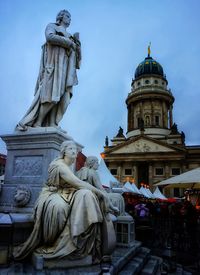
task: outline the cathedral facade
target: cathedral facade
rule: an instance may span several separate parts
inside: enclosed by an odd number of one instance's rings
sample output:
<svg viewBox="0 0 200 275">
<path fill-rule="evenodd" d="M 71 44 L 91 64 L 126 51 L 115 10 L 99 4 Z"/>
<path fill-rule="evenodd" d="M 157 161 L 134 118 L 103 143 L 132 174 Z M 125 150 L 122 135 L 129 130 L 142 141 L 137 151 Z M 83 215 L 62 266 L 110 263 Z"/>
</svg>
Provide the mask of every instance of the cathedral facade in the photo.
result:
<svg viewBox="0 0 200 275">
<path fill-rule="evenodd" d="M 127 125 L 127 131 L 126 136 L 123 132 L 121 126 L 116 136 L 111 141 L 110 145 L 107 137 L 102 155 L 111 173 L 121 182 L 130 181 L 134 181 L 139 188 L 142 185 L 146 185 L 153 189 L 153 185 L 172 176 L 178 175 L 192 169 L 200 166 L 200 145 L 194 146 L 187 146 L 185 143 L 185 133 L 179 131 L 177 126 L 173 120 L 173 109 L 174 97 L 171 91 L 168 87 L 168 83 L 162 67 L 159 63 L 150 56 L 150 49 L 148 49 L 148 56 L 138 66 L 135 71 L 135 76 L 131 84 L 131 90 L 127 97 L 126 102 L 128 114 Z"/>
</svg>

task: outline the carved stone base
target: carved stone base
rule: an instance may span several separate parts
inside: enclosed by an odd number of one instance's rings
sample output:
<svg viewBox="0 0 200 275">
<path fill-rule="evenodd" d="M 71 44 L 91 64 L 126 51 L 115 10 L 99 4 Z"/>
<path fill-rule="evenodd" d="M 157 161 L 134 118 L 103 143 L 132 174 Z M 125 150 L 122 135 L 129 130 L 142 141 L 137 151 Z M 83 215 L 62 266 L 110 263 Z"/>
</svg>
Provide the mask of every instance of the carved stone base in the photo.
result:
<svg viewBox="0 0 200 275">
<path fill-rule="evenodd" d="M 48 167 L 51 161 L 59 155 L 60 147 L 61 143 L 66 140 L 72 140 L 72 138 L 62 131 L 52 127 L 44 127 L 42 128 L 33 128 L 23 132 L 21 131 L 17 131 L 12 134 L 1 136 L 1 138 L 5 141 L 7 148 L 7 157 L 5 173 L 4 185 L 2 185 L 2 190 L 0 196 L 0 212 L 17 212 L 24 213 L 31 212 L 42 186 L 46 181 L 48 173 Z M 77 143 L 76 143 L 80 152 L 84 147 Z"/>
<path fill-rule="evenodd" d="M 88 266 L 92 265 L 92 256 L 90 255 L 82 259 L 78 260 L 68 260 L 67 258 L 63 258 L 59 259 L 51 260 L 44 259 L 42 255 L 35 253 L 33 253 L 32 260 L 34 266 L 36 270 L 42 270 L 46 268 L 49 269 L 56 269 L 63 268 L 61 269 L 68 268 L 77 267 Z"/>
</svg>

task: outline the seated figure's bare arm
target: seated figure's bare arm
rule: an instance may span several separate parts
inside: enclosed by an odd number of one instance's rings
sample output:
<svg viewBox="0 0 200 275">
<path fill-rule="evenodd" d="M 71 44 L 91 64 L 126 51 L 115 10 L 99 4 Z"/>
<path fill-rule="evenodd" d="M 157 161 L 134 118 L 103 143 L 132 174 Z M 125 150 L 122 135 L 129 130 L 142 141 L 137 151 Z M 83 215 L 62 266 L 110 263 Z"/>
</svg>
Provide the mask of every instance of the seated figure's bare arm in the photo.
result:
<svg viewBox="0 0 200 275">
<path fill-rule="evenodd" d="M 60 173 L 60 177 L 65 181 L 70 184 L 75 188 L 80 189 L 87 189 L 92 191 L 97 195 L 100 197 L 103 197 L 104 195 L 102 191 L 96 188 L 85 181 L 80 180 L 78 177 L 76 177 L 69 167 L 67 165 L 61 164 L 59 168 Z"/>
<path fill-rule="evenodd" d="M 96 188 L 98 188 L 98 189 L 103 191 L 106 192 L 103 187 L 100 180 L 98 173 L 94 170 L 93 171 L 93 182 Z"/>
</svg>

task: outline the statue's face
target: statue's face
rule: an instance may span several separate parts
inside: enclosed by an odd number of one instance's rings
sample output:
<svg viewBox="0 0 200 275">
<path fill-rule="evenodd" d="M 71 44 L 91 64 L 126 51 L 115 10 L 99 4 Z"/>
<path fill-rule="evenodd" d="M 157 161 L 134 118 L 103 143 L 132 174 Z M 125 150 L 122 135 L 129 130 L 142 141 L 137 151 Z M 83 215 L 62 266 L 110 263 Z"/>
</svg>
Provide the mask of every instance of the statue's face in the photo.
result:
<svg viewBox="0 0 200 275">
<path fill-rule="evenodd" d="M 99 166 L 98 159 L 96 159 L 93 165 L 93 169 L 96 170 L 97 170 Z"/>
<path fill-rule="evenodd" d="M 73 144 L 70 144 L 66 147 L 64 152 L 65 154 L 65 156 L 69 157 L 71 159 L 75 160 L 77 155 L 77 150 L 76 145 L 72 143 Z"/>
<path fill-rule="evenodd" d="M 64 13 L 62 21 L 68 26 L 70 25 L 71 21 L 71 15 L 67 13 Z"/>
</svg>

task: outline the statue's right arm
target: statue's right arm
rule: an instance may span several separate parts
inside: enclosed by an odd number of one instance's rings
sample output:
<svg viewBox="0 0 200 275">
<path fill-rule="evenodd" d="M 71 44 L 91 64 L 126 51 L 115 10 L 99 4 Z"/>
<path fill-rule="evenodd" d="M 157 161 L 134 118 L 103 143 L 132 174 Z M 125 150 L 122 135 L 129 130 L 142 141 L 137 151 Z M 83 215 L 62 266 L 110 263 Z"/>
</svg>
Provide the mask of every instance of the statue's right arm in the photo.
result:
<svg viewBox="0 0 200 275">
<path fill-rule="evenodd" d="M 68 38 L 67 38 L 63 36 L 59 35 L 56 33 L 55 24 L 51 23 L 49 24 L 48 24 L 45 31 L 46 41 L 51 44 L 63 47 L 63 48 L 70 49 L 72 47 L 73 47 L 74 42 Z"/>
</svg>

